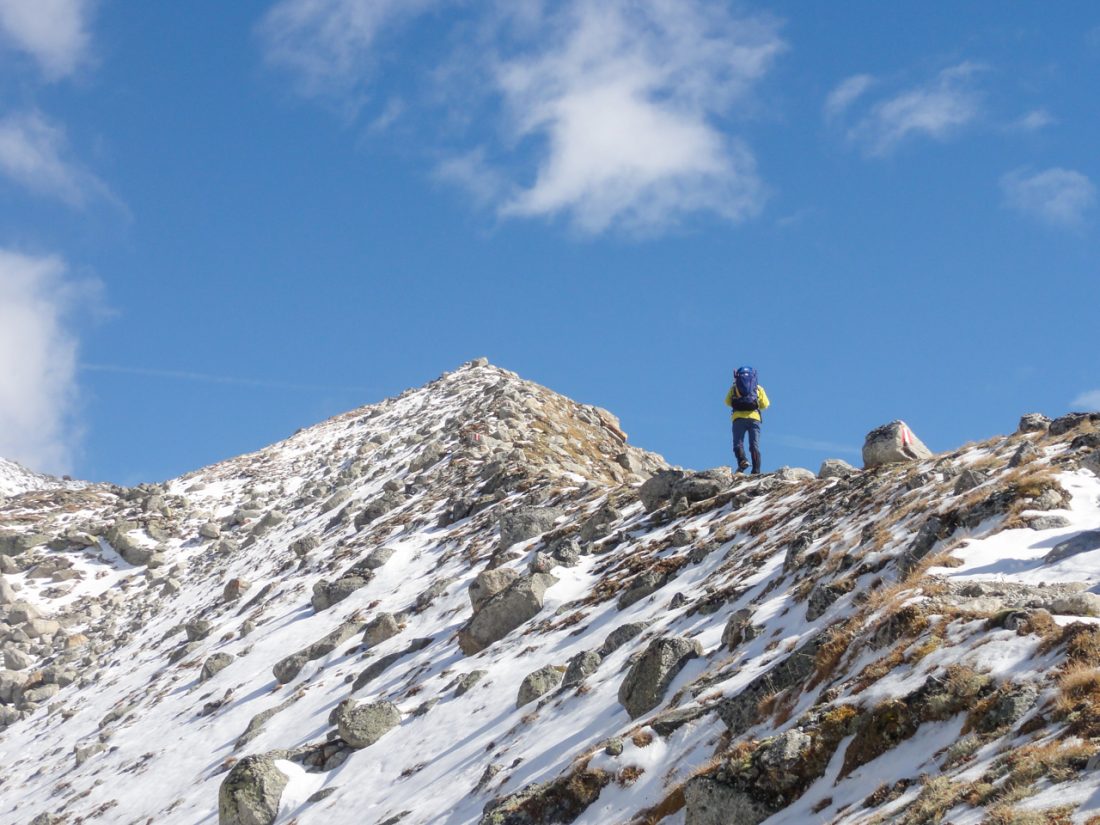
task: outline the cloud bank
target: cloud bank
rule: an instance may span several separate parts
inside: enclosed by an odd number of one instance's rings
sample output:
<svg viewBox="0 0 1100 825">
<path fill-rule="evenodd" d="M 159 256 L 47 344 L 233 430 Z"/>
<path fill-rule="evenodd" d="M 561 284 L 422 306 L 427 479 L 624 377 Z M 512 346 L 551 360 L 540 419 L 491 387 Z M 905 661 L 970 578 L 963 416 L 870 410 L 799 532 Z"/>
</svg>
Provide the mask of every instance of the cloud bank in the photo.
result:
<svg viewBox="0 0 1100 825">
<path fill-rule="evenodd" d="M 79 433 L 75 422 L 77 342 L 69 321 L 75 310 L 85 309 L 95 296 L 95 284 L 73 280 L 64 262 L 56 257 L 36 257 L 0 249 L 0 456 L 18 461 L 33 469 L 57 474 L 70 471 Z"/>
</svg>

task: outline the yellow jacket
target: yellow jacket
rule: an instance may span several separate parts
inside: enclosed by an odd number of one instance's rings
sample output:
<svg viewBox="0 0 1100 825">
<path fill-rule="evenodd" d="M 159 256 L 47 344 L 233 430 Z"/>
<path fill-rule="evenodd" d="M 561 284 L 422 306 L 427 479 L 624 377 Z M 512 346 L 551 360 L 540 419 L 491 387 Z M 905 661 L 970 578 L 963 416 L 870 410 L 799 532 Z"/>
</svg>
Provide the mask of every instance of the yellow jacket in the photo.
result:
<svg viewBox="0 0 1100 825">
<path fill-rule="evenodd" d="M 735 410 L 732 414 L 731 419 L 749 418 L 758 421 L 762 421 L 761 416 L 759 411 L 739 411 Z M 768 408 L 770 404 L 768 397 L 763 387 L 759 385 L 757 387 L 757 397 L 759 410 L 763 410 Z M 732 407 L 732 400 L 736 395 L 736 385 L 730 387 L 725 399 L 725 405 Z"/>
</svg>

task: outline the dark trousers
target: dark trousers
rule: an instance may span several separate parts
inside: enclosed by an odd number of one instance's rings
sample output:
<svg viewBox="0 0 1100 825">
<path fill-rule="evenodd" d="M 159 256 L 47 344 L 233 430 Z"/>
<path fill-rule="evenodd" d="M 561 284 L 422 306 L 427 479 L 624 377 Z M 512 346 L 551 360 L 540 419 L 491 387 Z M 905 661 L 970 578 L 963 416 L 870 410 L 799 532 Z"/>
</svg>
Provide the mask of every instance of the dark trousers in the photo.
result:
<svg viewBox="0 0 1100 825">
<path fill-rule="evenodd" d="M 760 428 L 760 422 L 749 418 L 739 418 L 733 420 L 732 426 L 733 430 L 733 447 L 739 468 L 743 468 L 747 463 L 743 444 L 746 434 L 748 435 L 750 453 L 752 461 L 752 473 L 759 473 L 761 466 L 761 458 L 759 446 Z"/>
</svg>

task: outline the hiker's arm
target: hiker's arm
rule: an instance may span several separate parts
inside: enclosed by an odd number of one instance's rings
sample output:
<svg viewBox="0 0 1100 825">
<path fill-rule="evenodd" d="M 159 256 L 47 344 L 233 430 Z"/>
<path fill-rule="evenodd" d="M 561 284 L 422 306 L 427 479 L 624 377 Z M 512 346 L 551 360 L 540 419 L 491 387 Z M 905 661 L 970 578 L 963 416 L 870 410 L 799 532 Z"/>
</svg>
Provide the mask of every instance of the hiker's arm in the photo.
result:
<svg viewBox="0 0 1100 825">
<path fill-rule="evenodd" d="M 732 385 L 725 397 L 725 405 L 732 408 L 732 400 L 734 391 L 734 387 Z"/>
<path fill-rule="evenodd" d="M 758 385 L 757 389 L 758 401 L 758 407 L 762 410 L 766 409 L 770 406 L 770 402 L 766 393 L 763 387 Z"/>
</svg>

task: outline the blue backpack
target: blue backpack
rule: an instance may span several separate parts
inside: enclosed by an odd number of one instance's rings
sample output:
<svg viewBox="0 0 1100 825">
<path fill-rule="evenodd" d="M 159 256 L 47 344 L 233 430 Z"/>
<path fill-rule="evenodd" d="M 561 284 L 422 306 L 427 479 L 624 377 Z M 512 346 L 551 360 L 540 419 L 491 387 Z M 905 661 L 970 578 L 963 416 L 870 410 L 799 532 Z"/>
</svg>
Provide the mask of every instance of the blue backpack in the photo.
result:
<svg viewBox="0 0 1100 825">
<path fill-rule="evenodd" d="M 748 412 L 758 410 L 758 398 L 757 393 L 758 381 L 757 372 L 754 367 L 742 366 L 735 372 L 735 393 L 731 400 L 732 409 L 736 411 Z"/>
</svg>

